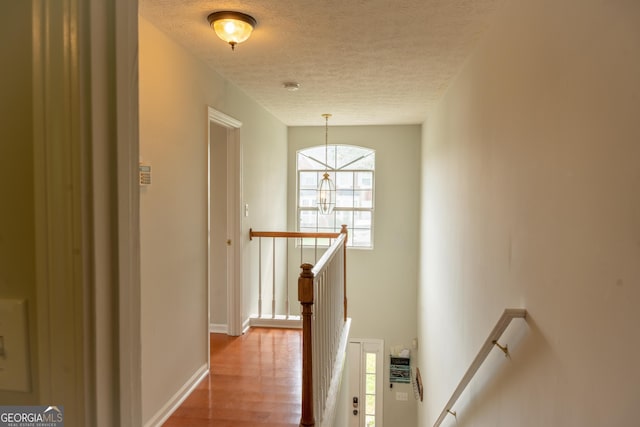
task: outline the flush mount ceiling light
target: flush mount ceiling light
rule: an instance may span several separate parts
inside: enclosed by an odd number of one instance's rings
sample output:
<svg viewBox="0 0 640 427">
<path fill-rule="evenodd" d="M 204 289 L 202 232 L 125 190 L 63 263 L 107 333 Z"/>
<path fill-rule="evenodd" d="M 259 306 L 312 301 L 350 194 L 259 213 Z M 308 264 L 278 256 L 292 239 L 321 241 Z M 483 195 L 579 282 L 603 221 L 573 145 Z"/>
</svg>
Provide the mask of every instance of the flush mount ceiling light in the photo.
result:
<svg viewBox="0 0 640 427">
<path fill-rule="evenodd" d="M 235 45 L 243 42 L 248 39 L 257 23 L 254 18 L 244 13 L 231 11 L 218 11 L 210 14 L 207 19 L 213 29 L 219 38 L 231 45 L 232 50 L 235 50 Z"/>
</svg>

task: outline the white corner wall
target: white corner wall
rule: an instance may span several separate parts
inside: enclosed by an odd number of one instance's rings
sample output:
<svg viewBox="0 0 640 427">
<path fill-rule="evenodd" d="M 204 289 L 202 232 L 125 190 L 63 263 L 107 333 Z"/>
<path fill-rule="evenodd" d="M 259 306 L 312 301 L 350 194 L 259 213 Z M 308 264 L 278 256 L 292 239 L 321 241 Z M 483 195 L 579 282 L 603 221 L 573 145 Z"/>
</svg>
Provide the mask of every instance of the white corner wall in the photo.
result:
<svg viewBox="0 0 640 427">
<path fill-rule="evenodd" d="M 376 150 L 374 234 L 374 250 L 350 249 L 347 255 L 347 281 L 348 315 L 353 319 L 350 337 L 383 339 L 385 344 L 384 383 L 384 426 L 416 426 L 416 404 L 411 386 L 397 383 L 392 390 L 388 387 L 389 351 L 391 346 L 402 345 L 408 348 L 416 334 L 416 297 L 418 278 L 419 213 L 420 149 L 421 126 L 417 125 L 399 126 L 329 126 L 329 144 L 359 145 Z M 296 230 L 296 152 L 303 148 L 324 144 L 324 127 L 289 127 L 289 176 L 289 229 Z M 409 393 L 409 401 L 395 401 L 396 391 Z"/>
<path fill-rule="evenodd" d="M 640 309 L 640 19 L 640 3 L 632 1 L 536 1 L 514 0 L 506 3 L 495 23 L 423 127 L 420 285 L 418 305 L 418 326 L 421 345 L 420 365 L 425 385 L 425 401 L 419 405 L 419 426 L 431 426 L 505 307 L 525 307 L 529 313 L 528 321 L 513 323 L 503 344 L 509 344 L 512 359 L 507 361 L 496 349 L 456 406 L 457 422 L 449 416 L 443 426 L 637 426 L 640 402 Z"/>
<path fill-rule="evenodd" d="M 141 190 L 140 199 L 141 245 L 142 351 L 143 423 L 159 420 L 178 391 L 208 362 L 207 263 L 207 106 L 212 107 L 242 122 L 240 137 L 242 145 L 244 202 L 250 205 L 250 216 L 243 218 L 242 229 L 246 239 L 243 257 L 245 288 L 244 318 L 251 310 L 250 301 L 256 301 L 251 288 L 253 248 L 248 242 L 248 229 L 257 224 L 263 227 L 284 228 L 286 224 L 286 158 L 287 136 L 286 127 L 245 95 L 178 45 L 141 17 L 139 25 L 140 77 L 140 159 L 152 165 L 152 185 Z M 266 191 L 274 188 L 283 188 L 282 194 Z"/>
</svg>

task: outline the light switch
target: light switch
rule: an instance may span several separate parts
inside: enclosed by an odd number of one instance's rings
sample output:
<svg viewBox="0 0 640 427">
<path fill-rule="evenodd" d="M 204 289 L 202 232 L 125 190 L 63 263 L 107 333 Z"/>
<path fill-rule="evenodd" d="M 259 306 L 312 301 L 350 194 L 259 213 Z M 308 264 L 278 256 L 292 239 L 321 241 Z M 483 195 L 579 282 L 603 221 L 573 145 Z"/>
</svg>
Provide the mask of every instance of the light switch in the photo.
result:
<svg viewBox="0 0 640 427">
<path fill-rule="evenodd" d="M 27 392 L 31 390 L 30 381 L 29 362 L 26 300 L 22 299 L 0 299 L 0 390 L 17 391 Z"/>
</svg>

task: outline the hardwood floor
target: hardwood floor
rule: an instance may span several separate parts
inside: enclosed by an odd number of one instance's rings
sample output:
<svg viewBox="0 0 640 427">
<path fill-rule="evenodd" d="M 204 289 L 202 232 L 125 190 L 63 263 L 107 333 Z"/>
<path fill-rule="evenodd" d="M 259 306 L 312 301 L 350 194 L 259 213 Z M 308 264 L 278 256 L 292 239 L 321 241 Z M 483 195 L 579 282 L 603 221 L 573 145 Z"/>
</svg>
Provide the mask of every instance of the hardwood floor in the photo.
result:
<svg viewBox="0 0 640 427">
<path fill-rule="evenodd" d="M 298 427 L 300 419 L 301 385 L 301 330 L 252 328 L 244 336 L 232 337 L 222 334 L 210 334 L 211 366 L 210 373 L 165 423 L 163 427 L 194 427 L 205 426 L 228 427 Z"/>
</svg>

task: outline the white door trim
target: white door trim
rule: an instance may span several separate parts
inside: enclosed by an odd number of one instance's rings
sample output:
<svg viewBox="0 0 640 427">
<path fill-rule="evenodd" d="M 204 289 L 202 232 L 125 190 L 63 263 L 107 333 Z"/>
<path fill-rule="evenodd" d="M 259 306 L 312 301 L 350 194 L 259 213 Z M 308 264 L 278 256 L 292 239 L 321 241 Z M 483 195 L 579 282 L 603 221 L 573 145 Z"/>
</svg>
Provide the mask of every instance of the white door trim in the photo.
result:
<svg viewBox="0 0 640 427">
<path fill-rule="evenodd" d="M 66 405 L 65 420 L 74 425 L 134 427 L 141 425 L 139 236 L 137 172 L 138 153 L 137 0 L 96 0 L 89 3 L 78 0 L 59 2 L 32 0 L 33 20 L 34 171 L 39 380 L 41 404 Z"/>
<path fill-rule="evenodd" d="M 140 256 L 139 151 L 138 46 L 138 0 L 102 0 L 106 6 L 113 8 L 114 22 L 109 30 L 114 40 L 115 72 L 114 93 L 109 95 L 115 98 L 115 125 L 117 176 L 117 200 L 114 209 L 117 214 L 117 272 L 117 316 L 118 321 L 117 340 L 117 367 L 112 368 L 118 375 L 117 404 L 119 408 L 119 427 L 136 427 L 142 425 L 142 370 L 141 325 L 141 277 Z M 99 410 L 98 423 L 99 427 L 110 425 L 101 417 L 110 410 L 106 401 Z M 92 29 L 97 21 L 111 23 L 111 15 L 98 16 L 99 11 L 92 16 Z M 114 326 L 99 323 L 101 329 L 108 331 Z M 105 82 L 96 82 L 94 86 L 105 86 Z M 110 117 L 108 111 L 102 111 L 103 116 Z M 96 74 L 95 68 L 92 72 L 92 80 Z M 111 141 L 104 141 L 108 146 Z M 106 64 L 110 61 L 107 55 Z"/>
<path fill-rule="evenodd" d="M 90 202 L 83 198 L 82 184 L 87 177 L 89 161 L 84 153 L 88 145 L 85 133 L 81 132 L 81 113 L 89 104 L 89 99 L 79 89 L 79 76 L 86 74 L 86 56 L 81 56 L 78 44 L 72 43 L 87 23 L 82 21 L 78 5 L 74 1 L 62 2 L 32 1 L 32 20 L 33 40 L 33 100 L 35 223 L 37 305 L 37 322 L 40 402 L 49 405 L 63 405 L 62 398 L 68 401 L 69 412 L 64 413 L 70 424 L 86 424 L 95 418 L 90 404 L 96 396 L 90 382 L 96 368 L 89 357 L 93 350 L 89 341 L 92 289 L 88 279 L 92 245 L 86 239 L 91 230 L 82 225 L 91 223 Z M 69 58 L 64 64 L 57 58 Z"/>
<path fill-rule="evenodd" d="M 227 225 L 228 239 L 231 243 L 227 251 L 227 315 L 228 335 L 237 336 L 241 335 L 243 331 L 242 306 L 242 291 L 243 287 L 242 268 L 242 249 L 243 241 L 241 237 L 242 217 L 242 151 L 240 133 L 241 122 L 211 107 L 208 107 L 208 121 L 207 125 L 209 154 L 211 143 L 210 126 L 212 123 L 227 127 Z M 210 294 L 207 290 L 207 297 L 209 302 Z M 209 319 L 207 319 L 207 331 L 209 328 Z M 210 220 L 210 208 L 207 219 Z M 208 195 L 212 189 L 208 187 Z M 208 290 L 210 281 L 208 280 L 207 286 Z"/>
<path fill-rule="evenodd" d="M 361 426 L 365 426 L 365 420 L 363 416 L 363 412 L 366 404 L 364 398 L 366 387 L 366 377 L 363 373 L 363 370 L 366 365 L 366 361 L 365 357 L 366 353 L 376 353 L 376 405 L 375 412 L 376 426 L 382 427 L 384 419 L 383 413 L 384 403 L 384 391 L 383 387 L 385 374 L 384 369 L 384 341 L 381 339 L 370 339 L 350 338 L 349 343 L 358 344 L 360 348 L 360 354 L 359 361 L 360 365 L 359 386 L 359 397 L 360 401 L 359 408 Z M 348 399 L 352 399 L 352 394 L 349 389 Z M 347 406 L 350 408 L 353 402 L 349 401 Z M 353 355 L 349 354 L 350 360 Z M 349 368 L 351 373 L 351 366 Z M 351 384 L 347 386 L 350 388 Z"/>
</svg>

